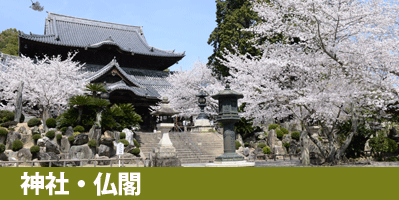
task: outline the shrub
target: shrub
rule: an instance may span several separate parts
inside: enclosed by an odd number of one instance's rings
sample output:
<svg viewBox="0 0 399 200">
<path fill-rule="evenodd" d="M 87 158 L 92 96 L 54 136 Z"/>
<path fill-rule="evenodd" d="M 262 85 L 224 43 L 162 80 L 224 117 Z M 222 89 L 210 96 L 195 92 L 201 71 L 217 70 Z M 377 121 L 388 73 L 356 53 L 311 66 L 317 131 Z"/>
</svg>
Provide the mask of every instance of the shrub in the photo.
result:
<svg viewBox="0 0 399 200">
<path fill-rule="evenodd" d="M 244 145 L 244 147 L 249 147 L 249 143 L 247 142 L 245 142 Z"/>
<path fill-rule="evenodd" d="M 75 136 L 80 134 L 80 132 L 74 132 L 73 135 L 74 138 Z"/>
<path fill-rule="evenodd" d="M 284 135 L 283 131 L 279 130 L 276 130 L 277 139 L 278 138 L 281 140 Z"/>
<path fill-rule="evenodd" d="M 40 147 L 37 145 L 35 145 L 30 148 L 30 152 L 33 154 L 34 153 L 40 152 Z"/>
<path fill-rule="evenodd" d="M 15 131 L 15 128 L 8 128 L 9 131 Z"/>
<path fill-rule="evenodd" d="M 62 134 L 57 134 L 56 137 L 57 140 L 61 140 L 62 138 Z"/>
<path fill-rule="evenodd" d="M 13 151 L 17 151 L 23 148 L 23 144 L 22 141 L 21 141 L 17 139 L 18 140 L 15 140 L 12 144 L 12 149 Z"/>
<path fill-rule="evenodd" d="M 51 139 L 53 139 L 55 136 L 55 131 L 48 131 L 46 134 L 47 137 Z"/>
<path fill-rule="evenodd" d="M 137 157 L 140 153 L 140 149 L 138 148 L 134 148 L 136 149 L 132 149 L 130 153 L 136 155 Z"/>
<path fill-rule="evenodd" d="M 63 133 L 65 133 L 67 129 L 67 127 L 63 127 L 59 130 Z"/>
<path fill-rule="evenodd" d="M 28 121 L 28 126 L 31 127 L 37 126 L 41 125 L 41 120 L 37 118 L 33 118 Z"/>
<path fill-rule="evenodd" d="M 133 142 L 136 148 L 139 148 L 140 146 L 140 144 L 135 140 L 137 139 L 133 139 Z"/>
<path fill-rule="evenodd" d="M 398 147 L 397 143 L 393 140 L 389 138 L 386 138 L 383 134 L 379 134 L 379 136 L 374 138 L 370 139 L 369 144 L 371 148 L 371 151 L 378 154 L 378 157 L 380 157 L 382 152 L 388 153 L 392 153 L 396 151 Z"/>
<path fill-rule="evenodd" d="M 96 147 L 97 145 L 97 140 L 93 139 L 89 141 L 88 144 L 89 147 Z"/>
<path fill-rule="evenodd" d="M 48 128 L 55 128 L 56 126 L 56 120 L 54 118 L 50 118 L 46 120 L 46 124 Z"/>
<path fill-rule="evenodd" d="M 259 148 L 263 148 L 262 149 L 267 146 L 265 143 L 260 143 L 256 146 Z"/>
<path fill-rule="evenodd" d="M 83 126 L 77 125 L 79 126 L 77 126 L 74 128 L 73 129 L 74 132 L 84 132 L 85 130 Z"/>
<path fill-rule="evenodd" d="M 121 132 L 120 135 L 120 139 L 125 139 L 126 138 L 126 134 L 123 132 Z"/>
<path fill-rule="evenodd" d="M 5 145 L 4 144 L 0 144 L 0 154 L 4 152 L 5 150 Z"/>
<path fill-rule="evenodd" d="M 276 128 L 281 127 L 279 125 L 275 124 L 270 124 L 268 128 L 268 130 L 278 129 Z"/>
<path fill-rule="evenodd" d="M 266 132 L 264 132 L 265 136 L 268 136 L 268 133 Z"/>
<path fill-rule="evenodd" d="M 6 136 L 4 135 L 7 135 L 8 131 L 4 128 L 0 128 L 0 136 L 2 135 Z"/>
<path fill-rule="evenodd" d="M 287 151 L 289 149 L 290 145 L 290 143 L 284 143 L 283 146 L 286 147 Z"/>
<path fill-rule="evenodd" d="M 271 149 L 267 146 L 263 148 L 263 153 L 266 154 L 270 154 L 271 153 Z"/>
<path fill-rule="evenodd" d="M 139 126 L 139 122 L 143 122 L 141 116 L 134 111 L 134 108 L 132 104 L 114 104 L 113 106 L 109 107 L 108 107 L 102 112 L 101 123 L 101 127 L 107 130 L 116 130 L 121 131 L 125 128 L 127 128 Z"/>
<path fill-rule="evenodd" d="M 41 138 L 41 135 L 39 134 L 34 134 L 32 137 L 32 139 L 37 140 Z"/>
<path fill-rule="evenodd" d="M 240 142 L 236 140 L 235 143 L 235 149 L 237 150 L 240 148 L 238 147 L 242 147 L 241 146 Z"/>
<path fill-rule="evenodd" d="M 285 134 L 289 134 L 289 131 L 286 129 L 281 127 L 280 129 L 283 133 L 285 136 Z"/>
<path fill-rule="evenodd" d="M 2 123 L 10 121 L 13 121 L 14 119 L 14 114 L 15 116 L 14 112 L 3 110 L 1 111 L 0 112 L 0 122 Z"/>
<path fill-rule="evenodd" d="M 121 139 L 117 142 L 119 143 L 120 142 L 124 144 L 124 146 L 128 146 L 129 144 L 129 142 L 128 141 L 124 139 Z"/>
<path fill-rule="evenodd" d="M 291 133 L 291 137 L 296 140 L 298 141 L 300 137 L 300 132 L 296 131 L 295 131 Z"/>
<path fill-rule="evenodd" d="M 74 140 L 74 136 L 70 136 L 69 138 L 68 136 L 68 141 L 73 142 Z"/>
<path fill-rule="evenodd" d="M 317 138 L 321 141 L 322 141 L 324 140 L 320 137 Z"/>
</svg>

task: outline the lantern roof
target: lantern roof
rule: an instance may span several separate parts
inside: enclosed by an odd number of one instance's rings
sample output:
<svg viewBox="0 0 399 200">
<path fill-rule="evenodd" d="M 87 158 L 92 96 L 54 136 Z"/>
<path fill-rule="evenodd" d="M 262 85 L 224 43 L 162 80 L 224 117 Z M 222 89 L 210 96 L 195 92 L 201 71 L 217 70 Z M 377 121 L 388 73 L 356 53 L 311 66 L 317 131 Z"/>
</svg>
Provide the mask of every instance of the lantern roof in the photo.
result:
<svg viewBox="0 0 399 200">
<path fill-rule="evenodd" d="M 238 99 L 239 99 L 243 98 L 243 94 L 239 93 L 235 91 L 231 90 L 229 84 L 228 84 L 224 87 L 226 88 L 215 95 L 212 95 L 212 98 L 216 100 L 217 100 L 222 97 L 229 97 L 233 98 L 234 97 Z"/>
<path fill-rule="evenodd" d="M 171 108 L 168 100 L 165 96 L 162 100 L 160 105 L 161 107 L 160 109 L 155 111 L 151 113 L 151 115 L 160 116 L 172 116 L 179 113 L 180 112 L 178 112 Z"/>
</svg>

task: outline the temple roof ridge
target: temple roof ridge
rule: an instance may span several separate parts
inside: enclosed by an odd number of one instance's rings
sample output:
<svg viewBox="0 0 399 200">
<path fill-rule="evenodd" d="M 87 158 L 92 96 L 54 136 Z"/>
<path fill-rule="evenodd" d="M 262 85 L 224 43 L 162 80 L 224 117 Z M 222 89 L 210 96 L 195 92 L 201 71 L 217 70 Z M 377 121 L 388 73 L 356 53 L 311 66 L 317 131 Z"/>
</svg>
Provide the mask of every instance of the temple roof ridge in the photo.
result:
<svg viewBox="0 0 399 200">
<path fill-rule="evenodd" d="M 104 45 L 111 45 L 119 47 L 123 52 L 133 53 L 130 55 L 138 54 L 150 56 L 183 58 L 186 54 L 182 53 L 177 53 L 173 51 L 163 50 L 149 45 L 146 40 L 143 33 L 142 26 L 136 26 L 105 22 L 68 16 L 49 12 L 47 18 L 46 16 L 44 35 L 32 34 L 26 34 L 21 31 L 18 37 L 37 42 L 62 46 L 83 48 L 86 49 L 87 47 L 94 48 L 98 48 Z"/>
</svg>

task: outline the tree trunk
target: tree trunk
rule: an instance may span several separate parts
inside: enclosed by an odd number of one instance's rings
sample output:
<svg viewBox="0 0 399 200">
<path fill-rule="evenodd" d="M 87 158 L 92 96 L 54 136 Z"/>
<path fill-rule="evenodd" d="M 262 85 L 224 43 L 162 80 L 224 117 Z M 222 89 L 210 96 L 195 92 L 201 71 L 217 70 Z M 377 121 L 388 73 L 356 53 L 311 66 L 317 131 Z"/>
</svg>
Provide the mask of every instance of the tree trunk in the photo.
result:
<svg viewBox="0 0 399 200">
<path fill-rule="evenodd" d="M 305 129 L 304 131 L 302 131 L 300 135 L 301 153 L 301 164 L 305 166 L 309 165 L 310 164 L 309 151 L 308 147 L 309 143 L 308 135 L 307 134 Z"/>
<path fill-rule="evenodd" d="M 48 108 L 43 108 L 42 118 L 43 122 L 43 127 L 45 132 L 48 132 L 48 128 L 46 124 L 46 121 L 49 117 L 49 113 L 47 112 L 49 112 Z"/>
<path fill-rule="evenodd" d="M 83 106 L 82 108 L 80 105 L 78 109 L 79 113 L 77 121 L 77 124 L 80 125 L 81 123 L 81 118 L 83 110 Z"/>
<path fill-rule="evenodd" d="M 20 121 L 20 120 L 22 112 L 22 93 L 24 82 L 21 81 L 18 87 L 17 98 L 16 97 L 15 111 L 14 122 L 15 120 L 18 124 Z"/>
</svg>

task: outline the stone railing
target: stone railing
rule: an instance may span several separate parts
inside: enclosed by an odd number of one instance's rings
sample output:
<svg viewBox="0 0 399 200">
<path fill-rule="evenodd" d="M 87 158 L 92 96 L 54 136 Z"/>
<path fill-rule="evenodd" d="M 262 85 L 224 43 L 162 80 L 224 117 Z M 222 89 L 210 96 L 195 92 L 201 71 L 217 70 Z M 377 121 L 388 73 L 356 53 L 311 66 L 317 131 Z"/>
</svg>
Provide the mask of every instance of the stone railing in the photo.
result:
<svg viewBox="0 0 399 200">
<path fill-rule="evenodd" d="M 113 159 L 109 158 L 107 159 L 69 159 L 51 160 L 47 160 L 25 161 L 0 161 L 0 167 L 18 167 L 22 164 L 28 164 L 20 167 L 35 167 L 35 163 L 41 164 L 39 163 L 48 163 L 49 167 L 51 167 L 53 162 L 54 163 L 63 163 L 63 167 L 67 167 L 67 163 L 72 163 L 70 162 L 79 163 L 79 167 L 97 167 L 99 161 L 105 162 L 109 162 L 111 164 L 104 165 L 100 165 L 102 166 L 117 167 L 119 166 L 119 160 L 121 164 L 121 167 L 146 167 L 147 165 L 146 160 L 142 158 L 115 158 Z M 127 163 L 123 162 L 127 160 L 132 162 L 135 161 L 135 164 L 125 164 Z M 83 164 L 85 163 L 92 163 L 90 164 Z"/>
</svg>

